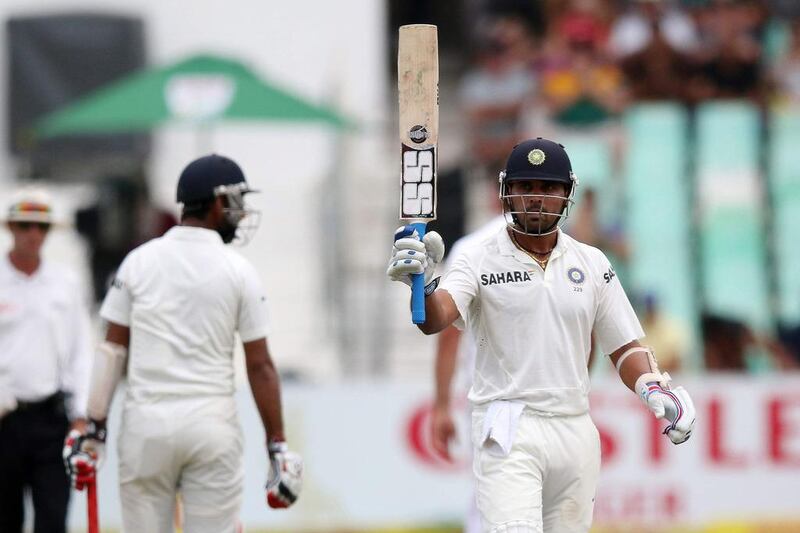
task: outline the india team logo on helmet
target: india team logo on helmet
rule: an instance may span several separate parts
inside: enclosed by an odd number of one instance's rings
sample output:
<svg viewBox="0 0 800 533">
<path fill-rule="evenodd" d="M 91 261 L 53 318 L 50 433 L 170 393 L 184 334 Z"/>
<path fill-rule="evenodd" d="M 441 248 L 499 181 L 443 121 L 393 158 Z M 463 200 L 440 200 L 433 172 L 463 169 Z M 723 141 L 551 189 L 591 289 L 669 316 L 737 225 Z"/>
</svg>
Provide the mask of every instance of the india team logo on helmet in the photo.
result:
<svg viewBox="0 0 800 533">
<path fill-rule="evenodd" d="M 531 150 L 528 154 L 527 158 L 529 162 L 533 165 L 540 165 L 544 162 L 546 158 L 546 154 L 542 150 L 537 148 L 538 149 Z"/>
</svg>

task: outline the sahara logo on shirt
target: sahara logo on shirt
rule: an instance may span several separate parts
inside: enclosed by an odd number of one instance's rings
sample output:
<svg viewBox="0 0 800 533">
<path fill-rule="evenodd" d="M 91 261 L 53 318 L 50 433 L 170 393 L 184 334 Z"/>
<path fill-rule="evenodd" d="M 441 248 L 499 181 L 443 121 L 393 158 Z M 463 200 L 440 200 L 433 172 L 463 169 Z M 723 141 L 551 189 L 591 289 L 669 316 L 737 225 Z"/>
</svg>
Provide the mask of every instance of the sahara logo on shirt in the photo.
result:
<svg viewBox="0 0 800 533">
<path fill-rule="evenodd" d="M 481 275 L 481 284 L 485 286 L 502 283 L 510 283 L 532 281 L 531 273 L 527 271 L 511 271 L 507 272 L 484 274 Z"/>
</svg>

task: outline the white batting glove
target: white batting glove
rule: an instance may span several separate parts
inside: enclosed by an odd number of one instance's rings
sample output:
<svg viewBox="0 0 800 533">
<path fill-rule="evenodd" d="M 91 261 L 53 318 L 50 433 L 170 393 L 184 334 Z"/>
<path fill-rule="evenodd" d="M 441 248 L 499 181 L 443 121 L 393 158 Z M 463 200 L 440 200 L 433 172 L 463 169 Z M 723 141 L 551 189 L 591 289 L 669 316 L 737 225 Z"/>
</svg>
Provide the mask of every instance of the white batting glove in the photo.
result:
<svg viewBox="0 0 800 533">
<path fill-rule="evenodd" d="M 665 378 L 662 382 L 652 381 L 637 383 L 636 388 L 638 394 L 647 407 L 657 419 L 667 419 L 670 423 L 664 430 L 663 434 L 667 435 L 673 444 L 680 444 L 688 440 L 691 435 L 695 423 L 696 413 L 694 405 L 687 391 L 683 387 L 669 388 L 669 375 L 665 373 L 661 375 Z"/>
<path fill-rule="evenodd" d="M 444 242 L 439 234 L 434 231 L 426 233 L 421 242 L 417 231 L 411 226 L 402 226 L 396 230 L 392 256 L 386 273 L 391 280 L 402 282 L 411 287 L 411 274 L 424 274 L 424 284 L 428 285 L 432 278 L 438 263 L 442 260 L 445 250 Z"/>
<path fill-rule="evenodd" d="M 289 451 L 285 442 L 271 442 L 268 447 L 270 458 L 270 474 L 266 485 L 267 497 L 267 502 L 270 507 L 279 509 L 290 507 L 297 499 L 302 488 L 303 463 L 299 454 Z"/>
</svg>

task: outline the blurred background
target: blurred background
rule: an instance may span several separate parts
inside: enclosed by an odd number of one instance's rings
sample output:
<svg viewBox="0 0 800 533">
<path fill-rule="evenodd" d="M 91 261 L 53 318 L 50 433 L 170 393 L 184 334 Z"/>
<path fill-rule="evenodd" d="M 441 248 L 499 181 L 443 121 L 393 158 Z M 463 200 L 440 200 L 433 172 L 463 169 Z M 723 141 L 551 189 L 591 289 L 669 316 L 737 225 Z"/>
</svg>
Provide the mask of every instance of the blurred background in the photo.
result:
<svg viewBox="0 0 800 533">
<path fill-rule="evenodd" d="M 441 107 L 439 220 L 434 224 L 449 245 L 498 213 L 497 176 L 511 147 L 523 138 L 542 136 L 564 143 L 580 181 L 577 204 L 565 231 L 607 253 L 637 310 L 663 370 L 679 376 L 698 404 L 698 428 L 688 445 L 673 449 L 602 357 L 595 358 L 592 412 L 603 440 L 603 470 L 595 508 L 595 531 L 800 531 L 800 154 L 800 2 L 793 0 L 394 0 L 178 2 L 174 0 L 0 0 L 3 25 L 0 197 L 31 181 L 55 192 L 60 228 L 49 235 L 45 256 L 82 272 L 88 301 L 95 310 L 124 254 L 176 223 L 176 177 L 191 159 L 213 151 L 235 158 L 258 193 L 248 198 L 263 213 L 259 233 L 242 252 L 260 271 L 271 301 L 271 348 L 283 377 L 289 442 L 306 457 L 307 481 L 301 501 L 288 512 L 267 511 L 262 488 L 266 473 L 263 433 L 244 381 L 238 395 L 247 441 L 247 481 L 242 519 L 247 532 L 457 532 L 471 500 L 467 434 L 461 434 L 453 462 L 437 456 L 430 444 L 429 423 L 435 339 L 424 337 L 409 321 L 407 288 L 383 276 L 398 212 L 399 143 L 397 134 L 396 55 L 398 26 L 430 22 L 439 26 Z M 112 532 L 120 525 L 114 444 L 101 477 L 101 524 Z M 70 520 L 75 532 L 84 530 L 84 496 L 75 495 Z M 11 237 L 3 231 L 0 242 L 7 249 Z"/>
</svg>

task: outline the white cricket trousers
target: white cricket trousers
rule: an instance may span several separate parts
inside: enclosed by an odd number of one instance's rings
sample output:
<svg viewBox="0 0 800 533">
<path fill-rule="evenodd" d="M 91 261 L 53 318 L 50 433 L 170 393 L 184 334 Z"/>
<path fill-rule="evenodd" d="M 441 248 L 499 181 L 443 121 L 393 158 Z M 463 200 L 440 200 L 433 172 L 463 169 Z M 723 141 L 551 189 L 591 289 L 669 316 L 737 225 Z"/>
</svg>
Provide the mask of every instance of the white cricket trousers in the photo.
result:
<svg viewBox="0 0 800 533">
<path fill-rule="evenodd" d="M 118 440 L 120 492 L 122 509 L 123 529 L 124 533 L 172 533 L 173 517 L 177 491 L 181 494 L 184 513 L 184 532 L 189 533 L 231 533 L 235 531 L 242 500 L 243 472 L 242 460 L 243 440 L 234 398 L 225 396 L 163 400 L 150 404 L 125 403 Z"/>
<path fill-rule="evenodd" d="M 484 533 L 586 533 L 591 525 L 595 493 L 600 467 L 600 439 L 596 427 L 588 414 L 573 416 L 540 416 L 528 408 L 522 410 L 509 454 L 503 457 L 480 442 L 483 432 L 483 420 L 486 410 L 477 407 L 472 418 L 473 470 L 476 480 L 477 503 Z"/>
</svg>

